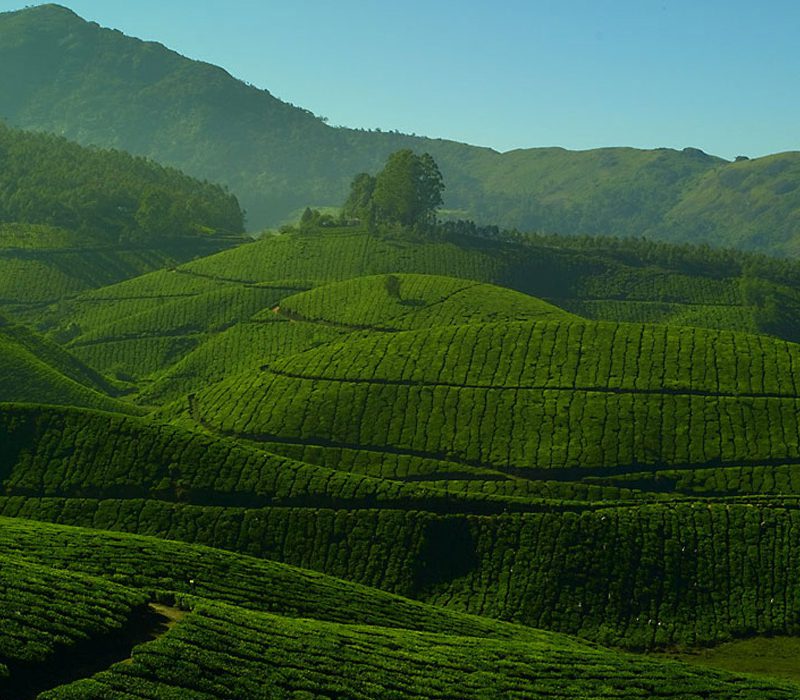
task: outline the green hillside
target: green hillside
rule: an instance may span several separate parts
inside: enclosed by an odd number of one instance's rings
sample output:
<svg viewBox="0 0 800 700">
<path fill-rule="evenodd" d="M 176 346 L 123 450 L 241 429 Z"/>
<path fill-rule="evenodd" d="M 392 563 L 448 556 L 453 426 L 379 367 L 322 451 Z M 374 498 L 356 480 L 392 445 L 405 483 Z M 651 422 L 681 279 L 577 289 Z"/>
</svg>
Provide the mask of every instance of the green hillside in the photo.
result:
<svg viewBox="0 0 800 700">
<path fill-rule="evenodd" d="M 224 605 L 197 604 L 190 615 L 168 636 L 138 649 L 129 668 L 121 667 L 41 696 L 45 700 L 60 698 L 127 698 L 132 685 L 140 698 L 261 697 L 265 687 L 276 697 L 418 698 L 423 697 L 479 698 L 514 693 L 522 697 L 556 698 L 568 693 L 591 693 L 593 697 L 642 697 L 657 692 L 663 697 L 684 697 L 687 687 L 707 698 L 728 698 L 732 692 L 742 698 L 762 698 L 766 692 L 776 699 L 796 697 L 797 686 L 776 681 L 760 681 L 669 663 L 654 663 L 574 645 L 530 642 L 500 643 L 478 637 L 452 636 L 282 618 L 262 613 L 242 612 Z M 603 674 L 603 688 L 597 689 L 597 676 Z"/>
<path fill-rule="evenodd" d="M 592 319 L 670 324 L 769 333 L 791 340 L 800 339 L 800 272 L 795 264 L 756 256 L 607 239 L 532 238 L 514 242 L 448 233 L 425 239 L 400 229 L 377 237 L 358 227 L 278 234 L 211 256 L 74 296 L 32 313 L 31 320 L 94 369 L 131 383 L 143 404 L 156 405 L 178 399 L 231 375 L 258 368 L 276 359 L 360 332 L 386 332 L 459 323 L 476 323 L 568 316 L 568 312 Z"/>
<path fill-rule="evenodd" d="M 0 123 L 0 306 L 25 320 L 48 304 L 88 289 L 104 286 L 201 255 L 212 253 L 241 242 L 242 215 L 236 199 L 220 187 L 194 180 L 179 172 L 122 152 L 85 148 L 59 137 L 17 131 Z"/>
<path fill-rule="evenodd" d="M 143 158 L 136 158 L 124 152 L 84 148 L 61 137 L 19 131 L 0 124 L 0 221 L 4 224 L 40 224 L 75 232 L 84 246 L 131 241 L 156 243 L 161 239 L 220 234 L 240 234 L 243 230 L 243 215 L 235 198 L 218 186 L 199 182 L 174 169 L 165 168 Z M 63 244 L 60 240 L 46 240 L 46 246 Z"/>
<path fill-rule="evenodd" d="M 141 592 L 123 588 L 109 582 L 72 573 L 59 572 L 12 557 L 0 556 L 0 693 L 7 698 L 28 697 L 29 690 L 42 680 L 35 675 L 37 666 L 46 669 L 53 658 L 67 650 L 88 646 L 89 639 L 108 644 L 115 633 L 127 624 L 135 609 L 143 605 L 147 597 Z"/>
<path fill-rule="evenodd" d="M 210 430 L 268 443 L 369 451 L 376 462 L 382 453 L 492 469 L 536 479 L 560 472 L 602 475 L 660 467 L 719 467 L 797 461 L 800 425 L 796 420 L 798 394 L 793 379 L 793 368 L 800 365 L 800 346 L 757 336 L 676 327 L 561 321 L 471 325 L 365 337 L 327 345 L 223 381 L 194 395 L 189 411 L 196 422 Z"/>
<path fill-rule="evenodd" d="M 791 222 L 797 220 L 800 192 L 792 187 L 791 174 L 799 167 L 797 153 L 731 164 L 695 149 L 642 151 L 623 147 L 576 152 L 555 148 L 538 148 L 502 153 L 445 140 L 330 127 L 308 111 L 283 102 L 266 91 L 243 83 L 217 67 L 185 58 L 156 43 L 140 41 L 86 22 L 64 7 L 46 5 L 0 16 L 0 111 L 12 125 L 58 133 L 83 143 L 127 150 L 180 168 L 197 177 L 225 183 L 240 197 L 254 229 L 283 221 L 289 213 L 307 206 L 340 205 L 355 172 L 376 172 L 389 154 L 404 147 L 434 155 L 446 180 L 445 207 L 467 218 L 523 229 L 573 234 L 647 235 L 674 241 L 699 241 L 795 255 L 799 246 Z"/>
<path fill-rule="evenodd" d="M 730 164 L 697 151 L 610 149 L 575 153 L 549 148 L 503 154 L 450 142 L 336 128 L 215 68 L 83 21 L 64 7 L 45 5 L 0 15 L 0 113 L 12 124 L 53 131 L 94 147 L 0 125 L 0 698 L 27 699 L 474 698 L 800 698 L 797 673 L 781 680 L 800 637 L 800 263 L 740 249 L 797 253 L 796 153 Z M 433 153 L 445 176 L 448 211 L 478 220 L 435 221 L 442 183 L 433 158 L 401 151 L 375 178 L 359 176 L 340 217 L 305 207 L 341 203 L 356 172 L 376 173 L 387 153 L 402 147 Z M 259 223 L 302 210 L 298 224 L 245 240 L 238 199 L 225 189 L 140 157 L 148 156 L 231 186 Z M 691 244 L 703 240 L 737 245 L 740 251 Z M 747 654 L 763 656 L 756 665 L 735 660 Z M 538 229 L 525 234 L 495 224 Z M 762 676 L 735 675 L 730 665 Z"/>
<path fill-rule="evenodd" d="M 4 581 L 0 634 L 0 690 L 24 698 L 32 687 L 45 691 L 41 698 L 128 698 L 134 688 L 138 698 L 187 697 L 212 698 L 315 695 L 358 697 L 484 697 L 501 691 L 527 697 L 564 697 L 564 693 L 588 693 L 597 698 L 684 697 L 687 688 L 706 698 L 796 697 L 797 686 L 775 680 L 758 680 L 657 659 L 646 659 L 589 645 L 566 636 L 475 617 L 419 603 L 301 569 L 204 548 L 155 539 L 0 519 L 0 556 Z M 64 667 L 85 649 L 93 652 L 93 665 L 82 670 Z M 173 621 L 166 626 L 157 622 L 165 611 Z M 120 649 L 117 657 L 107 655 L 110 647 Z M 35 565 L 18 556 L 38 560 Z"/>
<path fill-rule="evenodd" d="M 567 312 L 531 296 L 492 285 L 438 276 L 402 274 L 361 277 L 318 287 L 313 290 L 284 298 L 273 313 L 295 320 L 304 320 L 352 329 L 362 329 L 382 331 L 396 331 L 465 323 L 480 323 L 538 318 L 563 318 L 571 316 Z M 260 319 L 266 312 L 262 312 L 256 319 Z"/>
<path fill-rule="evenodd" d="M 21 402 L 54 404 L 64 406 L 78 406 L 112 411 L 137 412 L 134 408 L 112 398 L 117 392 L 106 380 L 60 347 L 36 335 L 24 328 L 0 319 L 0 402 Z"/>
</svg>

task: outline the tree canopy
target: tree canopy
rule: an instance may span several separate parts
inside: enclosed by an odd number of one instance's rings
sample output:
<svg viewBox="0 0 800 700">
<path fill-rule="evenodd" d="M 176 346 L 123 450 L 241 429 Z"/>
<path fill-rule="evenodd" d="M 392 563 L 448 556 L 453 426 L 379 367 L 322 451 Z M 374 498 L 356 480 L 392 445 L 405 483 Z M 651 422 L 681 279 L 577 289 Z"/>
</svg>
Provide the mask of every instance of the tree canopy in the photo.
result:
<svg viewBox="0 0 800 700">
<path fill-rule="evenodd" d="M 435 221 L 436 210 L 442 203 L 442 194 L 445 187 L 441 173 L 432 156 L 426 152 L 419 156 L 409 149 L 402 149 L 390 155 L 383 169 L 374 177 L 366 173 L 359 173 L 352 181 L 350 193 L 344 207 L 344 214 L 365 220 L 374 220 L 411 226 L 429 224 Z"/>
</svg>

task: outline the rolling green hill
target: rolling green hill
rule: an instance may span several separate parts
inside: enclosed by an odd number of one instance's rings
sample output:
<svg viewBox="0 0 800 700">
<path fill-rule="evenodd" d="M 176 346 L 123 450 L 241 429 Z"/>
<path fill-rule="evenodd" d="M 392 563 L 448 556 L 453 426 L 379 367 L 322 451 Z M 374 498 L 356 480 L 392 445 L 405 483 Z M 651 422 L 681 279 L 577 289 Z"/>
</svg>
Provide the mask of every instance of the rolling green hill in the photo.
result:
<svg viewBox="0 0 800 700">
<path fill-rule="evenodd" d="M 797 154 L 728 163 L 697 151 L 609 149 L 579 153 L 547 148 L 503 154 L 450 142 L 339 129 L 209 66 L 85 22 L 65 8 L 47 5 L 0 15 L 0 115 L 15 123 L 148 155 L 234 187 L 258 221 L 273 221 L 299 206 L 340 203 L 352 174 L 377 168 L 387 153 L 403 146 L 433 152 L 448 180 L 448 206 L 481 220 L 589 236 L 526 235 L 458 220 L 417 228 L 316 217 L 244 244 L 241 211 L 233 194 L 142 158 L 0 126 L 0 695 L 15 698 L 410 698 L 798 698 L 797 684 L 686 666 L 667 657 L 729 642 L 800 635 L 800 378 L 800 264 L 750 253 L 647 241 L 640 234 L 797 254 Z"/>
<path fill-rule="evenodd" d="M 409 330 L 446 325 L 540 318 L 563 318 L 571 316 L 567 312 L 531 296 L 492 285 L 473 282 L 468 280 L 429 275 L 401 274 L 360 277 L 319 287 L 312 290 L 284 298 L 273 313 L 292 319 L 308 321 L 346 328 L 385 331 Z M 261 319 L 263 312 L 254 318 Z"/>
<path fill-rule="evenodd" d="M 83 143 L 122 149 L 176 166 L 197 177 L 227 184 L 242 200 L 254 228 L 283 221 L 288 213 L 308 205 L 340 205 L 355 172 L 376 172 L 389 154 L 403 147 L 433 154 L 447 181 L 445 208 L 479 221 L 526 229 L 572 234 L 648 235 L 674 241 L 696 241 L 797 255 L 798 243 L 792 223 L 798 217 L 800 190 L 794 188 L 799 157 L 793 153 L 732 164 L 689 147 L 683 151 L 612 148 L 580 152 L 543 148 L 500 153 L 459 143 L 397 134 L 332 128 L 306 110 L 284 103 L 268 92 L 240 82 L 221 69 L 182 57 L 157 43 L 139 41 L 84 21 L 64 7 L 46 5 L 0 16 L 0 113 L 13 125 L 59 133 Z"/>
<path fill-rule="evenodd" d="M 59 346 L 36 335 L 25 328 L 8 322 L 0 318 L 0 402 L 29 402 L 53 404 L 64 406 L 76 406 L 129 413 L 137 412 L 135 408 L 111 397 L 118 393 L 102 376 L 80 362 Z"/>
<path fill-rule="evenodd" d="M 110 637 L 127 623 L 136 608 L 142 605 L 148 598 L 143 592 L 126 589 L 106 581 L 66 572 L 56 572 L 42 566 L 11 557 L 0 556 L 0 693 L 7 698 L 28 697 L 28 688 L 36 685 L 36 667 L 46 668 L 53 658 L 66 649 L 75 648 L 93 638 L 108 643 Z"/>
<path fill-rule="evenodd" d="M 458 326 L 358 338 L 323 346 L 230 378 L 194 395 L 189 409 L 195 421 L 210 430 L 261 442 L 370 452 L 375 463 L 386 452 L 416 461 L 425 459 L 497 470 L 531 478 L 556 478 L 561 469 L 575 480 L 578 473 L 602 476 L 659 467 L 721 467 L 797 461 L 800 457 L 800 426 L 795 419 L 798 397 L 793 368 L 800 365 L 800 346 L 757 336 L 676 327 L 582 322 L 565 320 Z"/>
<path fill-rule="evenodd" d="M 29 319 L 94 369 L 130 383 L 144 404 L 160 405 L 206 387 L 210 383 L 356 332 L 385 332 L 445 325 L 577 315 L 593 319 L 671 324 L 768 333 L 792 340 L 800 339 L 800 272 L 795 264 L 757 256 L 603 239 L 532 238 L 515 242 L 446 233 L 427 239 L 399 230 L 377 237 L 358 227 L 277 234 L 218 254 L 77 295 L 29 314 Z"/>
<path fill-rule="evenodd" d="M 687 688 L 705 698 L 797 697 L 797 686 L 776 680 L 759 680 L 600 648 L 566 636 L 467 615 L 413 601 L 301 569 L 204 548 L 150 538 L 0 519 L 0 576 L 3 580 L 0 635 L 0 690 L 25 698 L 33 687 L 43 691 L 42 698 L 128 698 L 133 690 L 142 698 L 189 697 L 193 698 L 343 696 L 357 698 L 482 697 L 499 692 L 527 697 L 564 697 L 564 693 L 588 693 L 594 698 L 686 697 Z M 83 651 L 93 653 L 90 667 L 65 669 Z M 172 623 L 158 624 L 159 612 L 169 612 Z M 119 656 L 104 658 L 108 647 L 119 647 Z"/>
</svg>

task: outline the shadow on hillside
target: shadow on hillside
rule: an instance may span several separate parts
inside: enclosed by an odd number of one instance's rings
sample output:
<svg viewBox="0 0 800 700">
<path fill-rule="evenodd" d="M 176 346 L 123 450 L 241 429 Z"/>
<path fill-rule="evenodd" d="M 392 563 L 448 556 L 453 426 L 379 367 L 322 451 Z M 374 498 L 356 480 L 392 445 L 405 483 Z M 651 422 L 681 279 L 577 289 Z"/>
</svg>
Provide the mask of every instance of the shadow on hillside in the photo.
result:
<svg viewBox="0 0 800 700">
<path fill-rule="evenodd" d="M 118 663 L 130 659 L 133 648 L 138 645 L 158 638 L 174 626 L 175 618 L 148 604 L 134 610 L 125 626 L 111 633 L 85 640 L 71 647 L 59 647 L 53 655 L 38 663 L 8 663 L 11 677 L 0 679 L 0 698 L 19 700 L 34 700 L 40 693 L 84 678 L 88 678 Z"/>
</svg>

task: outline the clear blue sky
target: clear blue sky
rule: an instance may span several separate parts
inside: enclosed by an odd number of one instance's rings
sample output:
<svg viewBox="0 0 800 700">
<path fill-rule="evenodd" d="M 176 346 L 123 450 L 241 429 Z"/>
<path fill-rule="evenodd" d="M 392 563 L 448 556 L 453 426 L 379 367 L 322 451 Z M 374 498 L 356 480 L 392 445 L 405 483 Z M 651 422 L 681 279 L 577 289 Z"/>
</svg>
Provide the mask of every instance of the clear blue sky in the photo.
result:
<svg viewBox="0 0 800 700">
<path fill-rule="evenodd" d="M 796 0 L 484 0 L 388 2 L 373 0 L 66 0 L 61 2 L 85 18 L 141 38 L 158 41 L 187 56 L 220 65 L 236 76 L 328 119 L 331 125 L 385 129 L 453 139 L 505 150 L 522 147 L 559 146 L 576 149 L 624 145 L 644 148 L 693 146 L 726 158 L 800 149 L 800 3 Z M 22 7 L 11 0 L 0 0 L 0 12 Z"/>
</svg>

